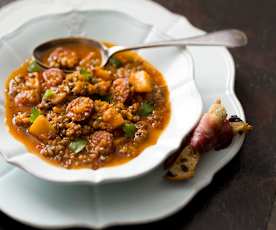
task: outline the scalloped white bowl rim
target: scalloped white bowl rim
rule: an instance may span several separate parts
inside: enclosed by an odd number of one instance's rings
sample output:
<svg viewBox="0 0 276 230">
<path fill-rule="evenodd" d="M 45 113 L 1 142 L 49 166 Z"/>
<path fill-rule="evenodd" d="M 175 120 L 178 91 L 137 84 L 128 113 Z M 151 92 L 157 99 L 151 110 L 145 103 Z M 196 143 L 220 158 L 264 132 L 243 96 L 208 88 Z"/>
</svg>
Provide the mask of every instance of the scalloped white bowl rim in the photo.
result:
<svg viewBox="0 0 276 230">
<path fill-rule="evenodd" d="M 35 154 L 31 154 L 25 149 L 24 154 L 20 154 L 15 156 L 7 154 L 7 151 L 3 150 L 3 146 L 0 146 L 1 153 L 6 160 L 8 162 L 26 171 L 35 176 L 45 180 L 64 183 L 82 183 L 97 184 L 127 180 L 129 180 L 141 176 L 151 171 L 159 165 L 172 153 L 179 148 L 183 139 L 195 125 L 200 117 L 203 107 L 202 100 L 198 91 L 194 80 L 193 65 L 193 61 L 188 51 L 183 49 L 182 54 L 185 58 L 188 64 L 187 75 L 188 73 L 188 81 L 182 84 L 188 85 L 194 97 L 191 97 L 191 102 L 194 106 L 192 122 L 187 125 L 185 130 L 181 131 L 181 136 L 179 133 L 179 129 L 171 141 L 173 144 L 168 143 L 161 145 L 161 137 L 166 133 L 169 126 L 172 125 L 172 119 L 159 138 L 158 142 L 153 146 L 151 146 L 144 151 L 137 157 L 126 163 L 118 166 L 102 168 L 97 170 L 83 169 L 74 170 L 74 169 L 69 170 L 54 166 L 46 162 L 36 155 Z M 65 17 L 72 14 L 95 13 L 104 13 L 116 14 L 126 18 L 140 26 L 150 28 L 149 33 L 157 34 L 164 38 L 171 38 L 150 25 L 140 21 L 139 20 L 121 12 L 110 10 L 73 10 L 75 11 L 51 14 L 51 18 L 58 17 Z M 1 37 L 0 41 L 7 43 L 9 39 L 18 33 L 23 32 L 25 28 L 42 20 L 47 19 L 48 16 L 39 16 L 28 21 L 9 33 Z M 146 155 L 149 148 L 160 148 L 160 155 L 149 164 L 146 158 L 150 157 Z"/>
</svg>

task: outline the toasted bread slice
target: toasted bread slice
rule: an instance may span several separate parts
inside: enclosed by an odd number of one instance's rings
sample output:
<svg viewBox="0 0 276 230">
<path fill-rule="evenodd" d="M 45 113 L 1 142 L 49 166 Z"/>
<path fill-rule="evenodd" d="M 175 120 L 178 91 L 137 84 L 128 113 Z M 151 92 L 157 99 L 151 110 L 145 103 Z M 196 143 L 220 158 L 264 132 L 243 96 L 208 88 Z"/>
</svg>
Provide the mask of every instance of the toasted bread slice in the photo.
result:
<svg viewBox="0 0 276 230">
<path fill-rule="evenodd" d="M 197 165 L 200 158 L 200 154 L 198 152 L 194 151 L 192 147 L 188 144 L 179 155 L 174 163 L 169 169 L 165 177 L 171 180 L 185 180 L 190 178 L 194 176 L 195 170 Z"/>
<path fill-rule="evenodd" d="M 168 171 L 165 176 L 168 180 L 186 180 L 191 178 L 194 176 L 196 168 L 200 158 L 200 154 L 197 150 L 196 152 L 191 145 L 187 145 L 182 152 L 178 153 L 178 155 L 175 154 L 169 158 L 166 162 L 165 166 Z M 222 123 L 225 121 L 227 114 L 225 109 L 220 100 L 216 100 L 216 101 L 209 109 L 208 113 L 212 119 L 216 120 L 216 123 Z M 236 116 L 231 116 L 231 118 L 229 119 L 234 135 L 246 133 L 250 132 L 253 128 L 253 127 Z"/>
<path fill-rule="evenodd" d="M 222 104 L 220 99 L 217 99 L 210 107 L 207 113 L 210 115 L 212 115 L 216 117 L 217 122 L 222 123 L 223 123 L 227 116 L 227 113 L 224 106 Z"/>
<path fill-rule="evenodd" d="M 193 149 L 190 145 L 187 145 L 183 150 L 176 158 L 174 155 L 174 162 L 170 162 L 170 166 L 167 173 L 165 177 L 170 180 L 185 180 L 189 179 L 193 177 L 195 173 L 196 167 L 200 158 L 200 154 L 194 150 Z M 252 126 L 247 123 L 242 121 L 237 121 L 239 122 L 230 122 L 230 124 L 233 130 L 234 135 L 246 133 L 250 132 L 253 128 Z"/>
<path fill-rule="evenodd" d="M 247 133 L 251 131 L 253 128 L 252 126 L 247 123 L 242 121 L 237 121 L 239 122 L 230 122 L 230 124 L 232 128 L 234 135 L 239 134 Z"/>
</svg>

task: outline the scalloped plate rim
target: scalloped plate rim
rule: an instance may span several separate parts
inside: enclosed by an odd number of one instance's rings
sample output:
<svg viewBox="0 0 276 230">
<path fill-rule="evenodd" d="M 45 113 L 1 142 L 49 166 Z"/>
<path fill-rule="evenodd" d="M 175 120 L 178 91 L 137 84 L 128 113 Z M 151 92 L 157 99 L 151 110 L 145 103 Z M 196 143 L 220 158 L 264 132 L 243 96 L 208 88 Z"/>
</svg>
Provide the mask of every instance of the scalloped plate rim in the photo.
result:
<svg viewBox="0 0 276 230">
<path fill-rule="evenodd" d="M 62 228 L 67 227 L 65 228 L 74 227 L 80 227 L 78 226 L 85 227 L 90 227 L 88 228 L 95 227 L 102 228 L 119 224 L 119 225 L 143 223 L 153 221 L 153 220 L 145 221 L 131 222 L 132 223 L 120 222 L 121 223 L 114 222 L 97 226 L 89 224 L 85 224 L 81 223 L 79 224 L 61 225 L 54 226 L 54 225 L 50 226 L 46 226 L 46 225 L 42 226 L 38 224 L 34 224 L 30 222 L 22 220 L 21 219 L 16 217 L 16 215 L 13 215 L 7 211 L 5 212 L 10 216 L 24 223 L 28 224 L 32 226 L 43 228 L 47 227 L 48 228 Z M 234 89 L 234 73 L 233 71 L 233 75 L 231 77 L 232 87 L 228 89 L 230 93 L 229 96 L 236 104 L 237 109 L 239 109 L 239 113 L 240 112 L 242 116 L 244 113 L 239 101 L 238 100 L 235 94 Z M 215 170 L 215 171 L 211 177 L 209 177 L 209 180 L 205 180 L 205 183 L 201 185 L 203 186 L 198 186 L 197 188 L 192 195 L 191 200 L 197 192 L 201 189 L 209 184 L 212 180 L 213 175 L 222 167 L 226 164 L 223 164 L 219 169 Z M 185 17 L 181 16 L 185 20 L 194 31 L 199 31 L 199 29 L 193 26 Z M 186 205 L 186 203 L 181 205 L 178 209 L 173 212 L 169 213 L 166 215 L 160 218 L 156 219 L 153 219 L 157 220 L 172 214 L 174 213 Z M 232 62 L 233 64 L 233 59 L 230 53 L 226 50 L 226 54 Z M 161 6 L 156 3 L 153 2 L 152 4 L 164 9 L 164 10 L 169 12 L 168 10 Z M 241 140 L 238 149 L 235 150 L 237 153 L 242 144 L 243 140 Z M 10 3 L 15 5 L 17 3 Z M 232 64 L 233 70 L 234 70 L 234 66 Z"/>
</svg>

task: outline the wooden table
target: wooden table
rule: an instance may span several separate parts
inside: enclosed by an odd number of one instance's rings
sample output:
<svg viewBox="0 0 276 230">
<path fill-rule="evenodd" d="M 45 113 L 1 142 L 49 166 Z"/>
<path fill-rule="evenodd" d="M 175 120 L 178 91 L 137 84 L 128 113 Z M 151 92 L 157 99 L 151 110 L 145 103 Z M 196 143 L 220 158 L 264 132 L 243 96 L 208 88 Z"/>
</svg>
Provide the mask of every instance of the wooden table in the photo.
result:
<svg viewBox="0 0 276 230">
<path fill-rule="evenodd" d="M 246 140 L 239 154 L 225 167 L 216 175 L 212 183 L 198 194 L 189 205 L 175 215 L 156 223 L 135 226 L 131 226 L 131 229 L 163 229 L 210 230 L 276 230 L 276 201 L 274 205 L 276 186 L 276 123 L 272 123 L 276 115 L 276 0 L 270 0 L 178 0 L 155 0 L 174 12 L 184 15 L 196 26 L 205 30 L 210 31 L 227 28 L 238 28 L 246 32 L 249 38 L 249 46 L 232 51 L 237 66 L 236 81 L 236 92 L 245 110 L 247 118 L 254 125 L 255 129 Z M 0 213 L 0 229 L 32 229 L 15 221 Z M 12 0 L 0 0 L 0 7 L 6 4 Z M 130 226 L 115 228 L 113 229 L 130 229 Z"/>
</svg>

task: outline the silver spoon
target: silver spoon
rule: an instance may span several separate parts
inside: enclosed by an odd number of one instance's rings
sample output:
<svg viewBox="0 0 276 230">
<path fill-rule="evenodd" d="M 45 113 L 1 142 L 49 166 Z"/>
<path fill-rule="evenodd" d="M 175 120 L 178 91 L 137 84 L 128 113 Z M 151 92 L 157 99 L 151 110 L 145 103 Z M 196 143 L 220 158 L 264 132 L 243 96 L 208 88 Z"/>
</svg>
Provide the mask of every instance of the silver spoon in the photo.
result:
<svg viewBox="0 0 276 230">
<path fill-rule="evenodd" d="M 123 46 L 114 46 L 109 48 L 105 46 L 102 42 L 92 39 L 77 37 L 71 37 L 52 40 L 44 43 L 36 47 L 33 52 L 33 56 L 38 64 L 45 68 L 51 68 L 42 61 L 43 54 L 53 48 L 62 46 L 68 44 L 76 45 L 80 44 L 90 46 L 94 48 L 98 48 L 101 55 L 101 66 L 105 66 L 108 62 L 111 57 L 115 54 L 126 51 L 133 50 L 148 48 L 162 47 L 177 46 L 224 46 L 230 48 L 245 46 L 248 41 L 246 34 L 244 32 L 234 29 L 230 29 L 228 30 L 223 30 L 205 34 L 199 36 L 191 37 L 180 39 L 168 40 L 130 46 L 125 47 Z M 72 72 L 72 70 L 65 70 L 69 72 Z"/>
</svg>

